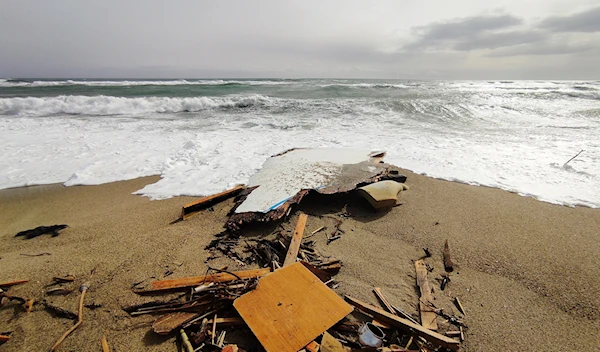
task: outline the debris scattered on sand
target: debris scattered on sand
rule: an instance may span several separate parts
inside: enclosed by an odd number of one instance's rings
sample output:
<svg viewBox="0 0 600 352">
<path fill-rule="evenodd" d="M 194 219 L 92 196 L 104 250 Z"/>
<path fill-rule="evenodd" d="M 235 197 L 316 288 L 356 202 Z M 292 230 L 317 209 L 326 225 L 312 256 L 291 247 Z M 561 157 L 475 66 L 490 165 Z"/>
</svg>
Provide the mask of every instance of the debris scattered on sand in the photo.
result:
<svg viewBox="0 0 600 352">
<path fill-rule="evenodd" d="M 170 295 L 167 299 L 144 298 L 144 303 L 121 307 L 133 318 L 142 315 L 156 315 L 151 327 L 153 333 L 176 337 L 183 351 L 218 351 L 237 352 L 261 350 L 268 352 L 332 352 L 377 350 L 382 352 L 450 349 L 457 350 L 464 339 L 465 322 L 436 301 L 427 276 L 434 269 L 424 260 L 433 256 L 428 248 L 424 248 L 425 256 L 415 261 L 416 285 L 421 297 L 415 300 L 416 313 L 420 313 L 420 323 L 409 313 L 386 298 L 379 286 L 372 289 L 384 310 L 349 296 L 341 297 L 334 290 L 340 284 L 332 278 L 342 269 L 342 260 L 321 255 L 317 245 L 324 242 L 313 235 L 324 232 L 326 245 L 346 237 L 343 229 L 344 220 L 351 216 L 346 210 L 341 214 L 319 216 L 322 225 L 304 237 L 307 224 L 311 225 L 311 214 L 299 213 L 293 230 L 288 220 L 273 224 L 268 233 L 250 237 L 242 236 L 246 225 L 290 218 L 294 205 L 310 192 L 344 195 L 352 191 L 362 194 L 376 210 L 397 205 L 399 192 L 409 188 L 403 184 L 407 179 L 396 168 L 382 162 L 384 154 L 332 149 L 293 149 L 268 159 L 262 169 L 251 179 L 248 187 L 242 185 L 185 205 L 180 218 L 172 223 L 188 219 L 235 195 L 235 204 L 222 231 L 204 249 L 210 253 L 204 275 L 151 281 L 146 279 L 132 285 L 132 291 L 143 296 Z M 52 347 L 52 352 L 83 323 L 83 308 L 95 309 L 103 305 L 95 303 L 84 305 L 88 284 L 80 286 L 79 307 L 77 314 L 43 300 L 37 302 L 56 317 L 77 320 Z M 68 295 L 74 291 L 69 286 L 76 280 L 73 275 L 55 276 L 45 290 L 46 295 Z M 54 225 L 21 232 L 16 235 L 31 238 L 47 233 L 55 235 L 68 225 Z M 253 269 L 229 271 L 227 266 L 211 267 L 208 263 L 219 256 L 227 257 L 239 266 L 246 266 Z M 17 301 L 27 311 L 32 311 L 35 301 L 0 292 L 3 304 Z M 447 240 L 443 252 L 444 268 L 449 272 L 453 270 Z M 20 280 L 0 284 L 3 289 L 28 281 Z M 100 341 L 103 351 L 110 351 L 105 334 Z M 464 310 L 458 298 L 454 298 L 454 303 L 464 317 Z M 165 276 L 175 273 L 168 267 Z"/>
</svg>

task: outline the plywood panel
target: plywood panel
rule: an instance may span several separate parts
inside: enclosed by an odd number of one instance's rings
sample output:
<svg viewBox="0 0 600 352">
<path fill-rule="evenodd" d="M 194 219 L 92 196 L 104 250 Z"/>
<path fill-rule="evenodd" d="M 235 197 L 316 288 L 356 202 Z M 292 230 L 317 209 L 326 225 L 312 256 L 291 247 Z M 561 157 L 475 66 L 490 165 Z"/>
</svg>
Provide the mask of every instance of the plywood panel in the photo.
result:
<svg viewBox="0 0 600 352">
<path fill-rule="evenodd" d="M 343 300 L 300 263 L 295 263 L 278 270 L 260 279 L 257 288 L 234 301 L 234 306 L 261 343 L 267 352 L 296 352 L 305 346 L 352 311 L 352 307 Z"/>
</svg>

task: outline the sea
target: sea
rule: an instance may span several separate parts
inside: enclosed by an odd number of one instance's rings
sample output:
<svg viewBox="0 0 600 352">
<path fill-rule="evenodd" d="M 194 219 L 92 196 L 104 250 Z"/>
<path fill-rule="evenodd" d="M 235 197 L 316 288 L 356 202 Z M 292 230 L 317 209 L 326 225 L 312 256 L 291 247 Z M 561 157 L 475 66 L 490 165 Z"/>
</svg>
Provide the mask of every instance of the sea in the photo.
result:
<svg viewBox="0 0 600 352">
<path fill-rule="evenodd" d="M 423 175 L 475 185 L 495 187 L 547 202 L 569 206 L 600 207 L 600 81 L 492 81 L 279 79 L 76 80 L 0 79 L 0 189 L 42 184 L 93 185 L 160 174 L 161 180 L 134 192 L 155 200 L 181 195 L 208 195 L 247 181 L 269 157 L 294 147 L 346 148 L 387 152 L 385 161 Z"/>
</svg>

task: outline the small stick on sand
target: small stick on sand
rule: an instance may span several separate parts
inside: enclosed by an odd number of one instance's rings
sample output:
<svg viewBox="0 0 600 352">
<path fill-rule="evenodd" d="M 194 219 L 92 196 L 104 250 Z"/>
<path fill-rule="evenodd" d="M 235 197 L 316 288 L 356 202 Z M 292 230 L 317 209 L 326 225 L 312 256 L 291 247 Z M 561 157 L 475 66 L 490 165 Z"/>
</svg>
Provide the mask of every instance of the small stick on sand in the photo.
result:
<svg viewBox="0 0 600 352">
<path fill-rule="evenodd" d="M 49 351 L 52 352 L 56 350 L 64 340 L 69 335 L 80 326 L 83 321 L 83 304 L 86 292 L 89 288 L 88 284 L 83 283 L 80 288 L 81 294 L 79 302 L 78 320 L 75 325 L 62 335 L 60 339 L 59 339 Z"/>
</svg>

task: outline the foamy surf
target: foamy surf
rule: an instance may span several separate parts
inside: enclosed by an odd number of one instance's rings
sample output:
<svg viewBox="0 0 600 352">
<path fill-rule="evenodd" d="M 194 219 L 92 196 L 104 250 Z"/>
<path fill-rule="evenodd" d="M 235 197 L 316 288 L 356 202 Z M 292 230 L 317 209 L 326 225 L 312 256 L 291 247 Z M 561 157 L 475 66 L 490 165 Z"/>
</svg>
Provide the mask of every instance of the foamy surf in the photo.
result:
<svg viewBox="0 0 600 352">
<path fill-rule="evenodd" d="M 182 87 L 178 85 L 168 88 L 172 96 L 147 96 L 143 86 L 138 93 L 122 87 L 111 88 L 114 95 L 63 95 L 15 96 L 12 89 L 0 90 L 0 188 L 59 182 L 69 185 L 96 184 L 161 174 L 161 180 L 136 192 L 154 199 L 161 199 L 179 195 L 207 195 L 247 181 L 269 156 L 294 147 L 318 147 L 387 150 L 386 161 L 416 172 L 443 179 L 500 188 L 556 204 L 600 207 L 600 191 L 597 186 L 600 176 L 600 106 L 586 95 L 598 92 L 599 82 L 545 82 L 417 81 L 385 82 L 334 80 L 290 81 L 277 87 L 261 84 L 244 86 L 243 91 L 231 92 L 220 84 L 198 96 L 180 96 Z M 564 168 L 563 163 L 582 149 L 586 150 Z M 576 97 L 558 91 L 582 93 Z M 407 87 L 384 88 L 389 84 Z M 38 94 L 37 88 L 26 88 Z"/>
</svg>

